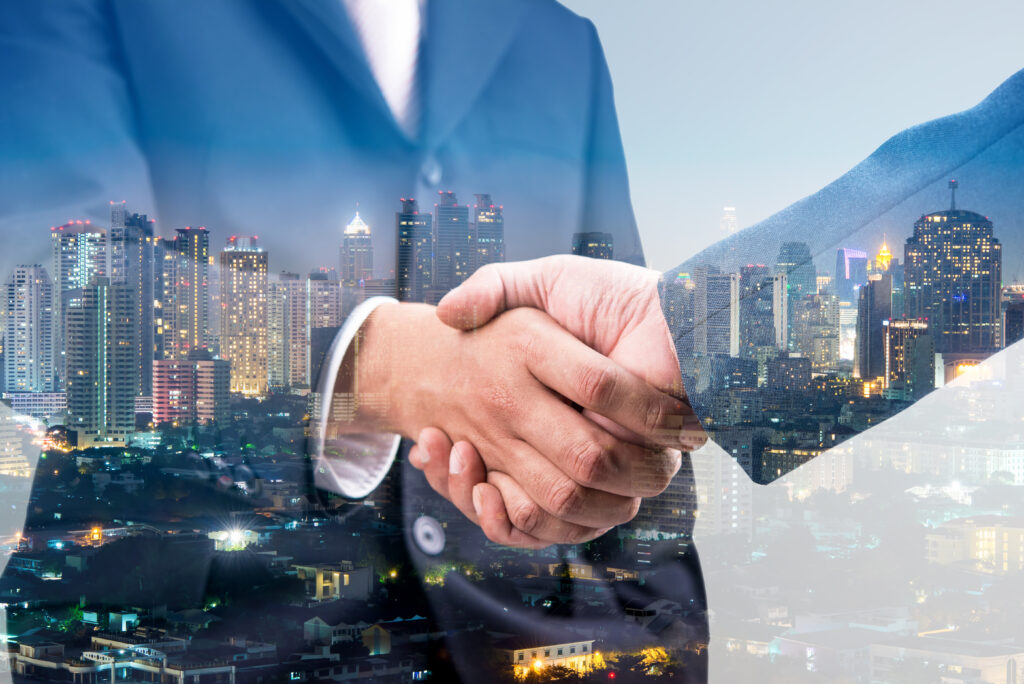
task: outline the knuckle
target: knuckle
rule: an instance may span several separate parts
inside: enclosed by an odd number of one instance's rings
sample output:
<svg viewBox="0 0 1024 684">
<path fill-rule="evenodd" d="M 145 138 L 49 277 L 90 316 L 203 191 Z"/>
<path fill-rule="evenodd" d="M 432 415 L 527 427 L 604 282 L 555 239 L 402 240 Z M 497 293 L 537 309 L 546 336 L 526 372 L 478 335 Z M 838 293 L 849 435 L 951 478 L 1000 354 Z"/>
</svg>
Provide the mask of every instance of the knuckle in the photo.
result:
<svg viewBox="0 0 1024 684">
<path fill-rule="evenodd" d="M 555 484 L 549 494 L 548 500 L 552 513 L 558 517 L 564 519 L 578 514 L 585 504 L 586 498 L 585 490 L 574 481 L 566 479 Z"/>
<path fill-rule="evenodd" d="M 586 485 L 593 485 L 600 482 L 606 471 L 608 462 L 607 451 L 605 447 L 592 439 L 583 439 L 569 447 L 567 455 L 569 468 L 577 482 Z"/>
<path fill-rule="evenodd" d="M 665 429 L 666 425 L 667 412 L 663 404 L 659 402 L 653 402 L 646 407 L 644 414 L 644 426 L 650 436 L 660 431 Z"/>
<path fill-rule="evenodd" d="M 617 379 L 614 370 L 606 365 L 596 366 L 588 366 L 581 370 L 578 381 L 579 392 L 584 403 L 590 406 L 604 406 L 613 395 L 616 387 Z"/>
<path fill-rule="evenodd" d="M 539 529 L 543 516 L 543 512 L 538 505 L 532 502 L 524 502 L 515 506 L 509 512 L 509 517 L 510 521 L 515 528 L 528 535 L 533 536 L 535 532 Z"/>
<path fill-rule="evenodd" d="M 626 513 L 626 518 L 619 524 L 624 524 L 634 519 L 639 512 L 643 500 L 639 497 L 635 497 L 630 500 Z"/>
</svg>

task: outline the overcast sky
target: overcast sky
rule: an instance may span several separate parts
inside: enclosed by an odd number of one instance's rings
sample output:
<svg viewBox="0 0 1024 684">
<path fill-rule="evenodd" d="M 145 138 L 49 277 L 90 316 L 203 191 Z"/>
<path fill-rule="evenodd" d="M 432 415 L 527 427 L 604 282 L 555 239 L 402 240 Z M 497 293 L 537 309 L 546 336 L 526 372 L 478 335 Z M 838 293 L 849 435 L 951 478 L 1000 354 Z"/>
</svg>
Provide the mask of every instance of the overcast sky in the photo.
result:
<svg viewBox="0 0 1024 684">
<path fill-rule="evenodd" d="M 670 0 L 565 0 L 565 5 L 595 21 L 611 68 L 632 184 L 633 200 L 650 266 L 665 270 L 716 239 L 723 205 L 736 205 L 741 227 L 748 226 L 827 184 L 872 152 L 884 140 L 905 127 L 973 106 L 1024 64 L 1020 28 L 1024 23 L 1024 2 L 928 2 L 788 0 L 782 3 Z"/>
</svg>

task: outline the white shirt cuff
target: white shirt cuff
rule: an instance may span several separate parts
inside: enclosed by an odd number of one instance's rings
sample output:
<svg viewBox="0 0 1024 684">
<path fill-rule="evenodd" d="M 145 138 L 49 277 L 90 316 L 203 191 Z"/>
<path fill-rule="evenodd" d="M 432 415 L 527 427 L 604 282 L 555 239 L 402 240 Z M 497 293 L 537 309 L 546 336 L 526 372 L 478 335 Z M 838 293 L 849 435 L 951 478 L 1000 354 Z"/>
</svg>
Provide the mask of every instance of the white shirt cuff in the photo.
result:
<svg viewBox="0 0 1024 684">
<path fill-rule="evenodd" d="M 314 417 L 312 455 L 313 479 L 315 486 L 353 500 L 363 499 L 379 486 L 394 462 L 401 439 L 400 435 L 379 433 L 349 434 L 328 438 L 327 427 L 339 395 L 334 392 L 336 379 L 344 358 L 359 329 L 372 312 L 380 305 L 398 300 L 381 296 L 368 299 L 353 310 L 334 339 L 321 368 L 316 389 L 320 397 L 319 408 Z"/>
</svg>

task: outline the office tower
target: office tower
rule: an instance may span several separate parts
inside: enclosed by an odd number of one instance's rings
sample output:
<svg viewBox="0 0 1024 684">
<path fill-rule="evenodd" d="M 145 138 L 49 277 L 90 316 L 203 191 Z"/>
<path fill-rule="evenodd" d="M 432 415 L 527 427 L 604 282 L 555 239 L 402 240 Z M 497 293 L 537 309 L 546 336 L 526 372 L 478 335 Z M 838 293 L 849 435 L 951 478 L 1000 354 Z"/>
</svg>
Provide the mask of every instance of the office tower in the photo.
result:
<svg viewBox="0 0 1024 684">
<path fill-rule="evenodd" d="M 704 266 L 694 270 L 694 353 L 699 355 L 722 354 L 735 357 L 739 355 L 740 343 L 740 306 L 739 302 L 740 276 L 734 273 L 721 274 L 716 267 Z"/>
<path fill-rule="evenodd" d="M 867 380 L 873 380 L 884 375 L 885 369 L 885 354 L 883 321 L 892 317 L 891 308 L 891 276 L 887 274 L 876 280 L 872 280 L 860 288 L 857 311 L 855 361 L 855 376 Z"/>
<path fill-rule="evenodd" d="M 306 284 L 308 324 L 310 328 L 324 328 L 341 326 L 344 320 L 343 293 L 342 283 L 338 277 L 338 273 L 332 269 L 322 269 L 309 273 Z"/>
<path fill-rule="evenodd" d="M 856 290 L 867 281 L 867 255 L 864 251 L 848 248 L 841 248 L 837 250 L 836 268 L 833 281 L 834 293 L 840 298 L 840 302 L 856 303 Z"/>
<path fill-rule="evenodd" d="M 682 358 L 694 355 L 695 289 L 695 282 L 689 273 L 679 273 L 673 280 L 665 282 L 663 298 L 665 314 L 669 329 L 673 334 L 677 355 Z"/>
<path fill-rule="evenodd" d="M 51 228 L 51 263 L 49 271 L 52 279 L 54 291 L 54 344 L 56 383 L 57 389 L 64 386 L 66 360 L 65 355 L 64 313 L 73 298 L 96 277 L 106 275 L 106 234 L 104 230 L 92 225 L 89 220 L 75 220 L 63 225 Z"/>
<path fill-rule="evenodd" d="M 883 242 L 875 258 L 873 265 L 873 271 L 877 273 L 888 271 L 892 262 L 893 256 L 888 246 L 885 238 L 883 236 Z"/>
<path fill-rule="evenodd" d="M 819 371 L 834 369 L 838 366 L 840 358 L 840 312 L 838 296 L 825 293 L 803 298 L 793 303 L 794 309 L 790 312 L 791 328 L 790 349 L 796 351 L 810 359 L 814 370 Z"/>
<path fill-rule="evenodd" d="M 222 309 L 220 356 L 230 362 L 230 391 L 250 397 L 264 397 L 268 388 L 267 345 L 267 292 L 268 254 L 258 246 L 256 237 L 231 236 L 220 256 Z"/>
<path fill-rule="evenodd" d="M 124 284 L 133 293 L 136 337 L 133 346 L 138 370 L 136 374 L 136 396 L 150 396 L 152 392 L 152 365 L 155 345 L 154 328 L 155 244 L 158 239 L 154 236 L 153 223 L 146 215 L 128 212 L 124 201 L 117 203 L 111 202 L 111 224 L 108 234 L 108 276 L 113 285 Z"/>
<path fill-rule="evenodd" d="M 929 325 L 925 320 L 883 320 L 885 356 L 885 364 L 883 386 L 888 397 L 910 401 L 916 401 L 935 388 L 935 353 L 934 340 L 929 333 Z"/>
<path fill-rule="evenodd" d="M 95 278 L 69 306 L 66 312 L 68 428 L 77 431 L 79 448 L 108 445 L 124 445 L 129 434 L 134 431 L 137 363 L 134 344 L 137 339 L 135 311 L 135 293 L 125 284 L 111 284 L 109 278 Z"/>
<path fill-rule="evenodd" d="M 45 268 L 38 264 L 16 266 L 4 286 L 2 306 L 3 344 L 3 387 L 5 392 L 53 392 L 56 382 L 55 365 L 57 361 L 54 344 L 54 291 L 53 284 Z"/>
<path fill-rule="evenodd" d="M 450 191 L 439 191 L 439 202 L 435 204 L 434 225 L 434 286 L 440 290 L 447 291 L 457 286 L 466 280 L 472 272 L 474 259 L 473 238 L 469 218 L 469 205 L 458 205 L 456 195 Z"/>
<path fill-rule="evenodd" d="M 791 300 L 813 295 L 818 292 L 817 281 L 817 274 L 808 244 L 803 242 L 783 242 L 776 260 L 775 273 L 787 275 L 788 290 Z"/>
<path fill-rule="evenodd" d="M 288 387 L 309 386 L 307 373 L 308 343 L 306 289 L 307 285 L 298 274 L 283 272 L 270 279 L 268 294 L 268 381 L 271 388 L 278 389 Z"/>
<path fill-rule="evenodd" d="M 571 253 L 575 255 L 601 259 L 614 259 L 614 253 L 613 234 L 602 232 L 581 232 L 573 234 Z"/>
<path fill-rule="evenodd" d="M 754 358 L 757 348 L 768 347 L 784 349 L 788 338 L 788 307 L 790 302 L 787 293 L 786 283 L 787 277 L 784 273 L 775 275 L 764 265 L 748 265 L 741 268 L 740 275 L 740 319 L 739 323 L 740 355 L 746 358 Z"/>
<path fill-rule="evenodd" d="M 396 276 L 398 297 L 401 301 L 424 302 L 426 291 L 432 286 L 432 252 L 433 246 L 432 229 L 433 223 L 431 213 L 420 214 L 417 201 L 412 198 L 401 198 L 401 210 L 396 213 L 397 256 L 396 263 Z"/>
<path fill-rule="evenodd" d="M 190 352 L 197 350 L 209 350 L 212 345 L 210 322 L 210 269 L 209 232 L 205 227 L 177 229 L 175 238 L 164 243 L 162 315 L 164 332 L 164 358 L 186 358 Z"/>
<path fill-rule="evenodd" d="M 1001 342 L 1000 298 L 1001 278 L 1001 244 L 993 235 L 993 224 L 988 218 L 974 212 L 955 209 L 955 202 L 948 211 L 941 211 L 923 216 L 914 223 L 914 232 L 905 244 L 904 307 L 906 317 L 927 319 L 938 353 L 988 352 L 998 348 Z M 950 183 L 954 193 L 956 184 Z"/>
<path fill-rule="evenodd" d="M 734 234 L 738 231 L 738 220 L 736 211 L 736 207 L 730 206 L 725 206 L 720 220 L 720 229 L 726 238 Z"/>
<path fill-rule="evenodd" d="M 494 204 L 490 194 L 476 194 L 473 212 L 473 233 L 476 249 L 474 270 L 486 264 L 504 262 L 505 256 L 503 206 Z"/>
<path fill-rule="evenodd" d="M 176 422 L 180 424 L 207 423 L 226 420 L 229 415 L 230 363 L 222 359 L 215 359 L 206 351 L 193 352 L 187 359 L 162 359 L 154 362 L 153 381 L 153 419 L 156 424 Z"/>
<path fill-rule="evenodd" d="M 372 238 L 370 226 L 363 221 L 357 211 L 350 223 L 345 227 L 340 250 L 340 273 L 341 281 L 350 285 L 358 284 L 362 280 L 373 279 L 373 253 Z"/>
</svg>

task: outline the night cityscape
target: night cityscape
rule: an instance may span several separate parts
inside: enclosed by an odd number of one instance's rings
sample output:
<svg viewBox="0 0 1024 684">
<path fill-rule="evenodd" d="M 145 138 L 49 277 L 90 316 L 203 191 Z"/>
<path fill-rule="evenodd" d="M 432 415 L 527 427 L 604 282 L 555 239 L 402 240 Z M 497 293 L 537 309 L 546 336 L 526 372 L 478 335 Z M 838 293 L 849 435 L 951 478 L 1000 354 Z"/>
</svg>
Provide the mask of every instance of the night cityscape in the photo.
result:
<svg viewBox="0 0 1024 684">
<path fill-rule="evenodd" d="M 182 227 L 161 238 L 152 219 L 112 201 L 109 227 L 78 220 L 50 228 L 51 262 L 17 266 L 4 283 L 0 488 L 31 493 L 24 528 L 0 546 L 11 557 L 0 583 L 1 668 L 39 680 L 75 682 L 443 681 L 452 663 L 444 639 L 473 643 L 481 676 L 496 681 L 670 681 L 706 653 L 705 607 L 699 599 L 659 594 L 653 558 L 682 556 L 695 538 L 707 566 L 710 583 L 725 576 L 756 618 L 728 620 L 729 606 L 718 607 L 716 638 L 736 662 L 766 666 L 764 681 L 928 681 L 981 682 L 986 671 L 1024 660 L 1024 641 L 1013 642 L 1021 602 L 1007 588 L 1024 579 L 1024 504 L 1011 494 L 1024 483 L 1024 436 L 993 384 L 964 386 L 978 431 L 940 439 L 918 451 L 886 447 L 881 438 L 868 449 L 850 447 L 856 436 L 948 384 L 962 382 L 995 353 L 1024 338 L 1024 284 L 1004 282 L 998 226 L 981 214 L 957 208 L 955 180 L 949 209 L 923 214 L 900 240 L 838 248 L 833 271 L 816 264 L 807 243 L 784 242 L 773 264 L 748 264 L 730 272 L 710 263 L 665 283 L 685 387 L 711 438 L 729 458 L 696 458 L 663 495 L 646 502 L 635 520 L 586 545 L 531 552 L 495 546 L 443 498 L 416 494 L 415 505 L 440 524 L 450 544 L 425 575 L 405 558 L 401 505 L 409 494 L 394 471 L 368 499 L 356 504 L 313 490 L 306 444 L 320 400 L 314 389 L 327 349 L 352 308 L 375 294 L 434 304 L 482 265 L 505 260 L 504 208 L 482 193 L 467 205 L 445 190 L 428 212 L 410 197 L 396 202 L 397 268 L 388 278 L 375 278 L 372 229 L 357 212 L 342 232 L 338 255 L 309 274 L 275 271 L 257 236 L 219 235 L 214 227 Z M 922 562 L 912 586 L 860 604 L 786 592 L 784 578 L 794 563 L 820 566 L 823 580 L 834 578 L 836 560 L 856 558 L 858 570 L 881 566 L 888 545 L 918 544 Z M 887 472 L 894 505 L 912 495 L 921 517 L 905 529 L 849 527 L 842 508 L 862 505 L 854 472 Z M 566 619 L 562 638 L 538 637 L 444 594 L 461 582 L 478 583 L 509 606 Z M 936 639 L 961 630 L 928 591 L 941 585 L 993 620 L 989 639 Z M 565 251 L 593 258 L 615 258 L 611 234 L 576 233 Z M 615 612 L 626 616 L 614 634 L 585 620 Z M 441 603 L 459 630 L 445 631 L 432 614 Z M 1015 422 L 1015 438 L 997 443 L 999 421 Z M 801 558 L 780 558 L 772 547 L 803 548 Z M 784 511 L 799 503 L 815 504 L 799 520 Z M 786 482 L 761 498 L 754 483 Z M 723 223 L 735 232 L 735 208 Z"/>
</svg>

